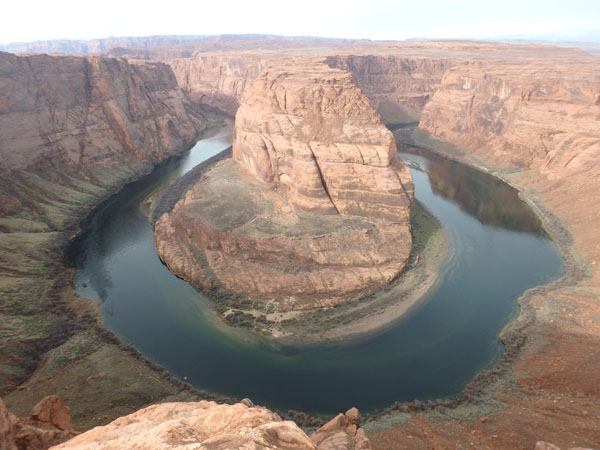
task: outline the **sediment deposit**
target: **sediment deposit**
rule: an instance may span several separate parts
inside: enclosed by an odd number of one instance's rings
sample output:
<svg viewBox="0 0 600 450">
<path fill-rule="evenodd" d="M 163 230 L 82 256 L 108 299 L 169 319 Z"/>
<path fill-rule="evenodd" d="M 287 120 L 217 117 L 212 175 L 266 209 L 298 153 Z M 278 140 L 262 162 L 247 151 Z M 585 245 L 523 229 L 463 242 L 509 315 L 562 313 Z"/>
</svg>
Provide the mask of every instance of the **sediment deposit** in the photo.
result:
<svg viewBox="0 0 600 450">
<path fill-rule="evenodd" d="M 155 227 L 155 239 L 159 255 L 176 274 L 206 288 L 222 287 L 237 294 L 278 302 L 278 306 L 296 308 L 327 305 L 356 299 L 389 282 L 403 270 L 411 250 L 410 213 L 414 189 L 410 173 L 398 157 L 393 136 L 381 123 L 379 117 L 347 72 L 309 61 L 292 67 L 267 69 L 245 93 L 236 115 L 233 160 L 220 163 L 203 177 L 168 214 L 163 215 Z"/>
</svg>

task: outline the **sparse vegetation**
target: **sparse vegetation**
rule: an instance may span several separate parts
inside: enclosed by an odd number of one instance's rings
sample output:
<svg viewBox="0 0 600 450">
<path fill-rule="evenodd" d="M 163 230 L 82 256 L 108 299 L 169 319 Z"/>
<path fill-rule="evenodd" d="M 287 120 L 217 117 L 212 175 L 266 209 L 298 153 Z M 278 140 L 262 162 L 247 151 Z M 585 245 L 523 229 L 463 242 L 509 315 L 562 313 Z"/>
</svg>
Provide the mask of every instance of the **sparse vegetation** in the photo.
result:
<svg viewBox="0 0 600 450">
<path fill-rule="evenodd" d="M 153 208 L 151 214 L 151 223 L 154 224 L 163 214 L 172 210 L 175 205 L 185 194 L 200 178 L 206 171 L 210 167 L 223 159 L 230 158 L 232 147 L 230 147 L 218 154 L 206 160 L 192 169 L 179 179 L 174 181 L 164 192 L 160 194 L 160 199 L 156 199 L 153 203 Z"/>
</svg>

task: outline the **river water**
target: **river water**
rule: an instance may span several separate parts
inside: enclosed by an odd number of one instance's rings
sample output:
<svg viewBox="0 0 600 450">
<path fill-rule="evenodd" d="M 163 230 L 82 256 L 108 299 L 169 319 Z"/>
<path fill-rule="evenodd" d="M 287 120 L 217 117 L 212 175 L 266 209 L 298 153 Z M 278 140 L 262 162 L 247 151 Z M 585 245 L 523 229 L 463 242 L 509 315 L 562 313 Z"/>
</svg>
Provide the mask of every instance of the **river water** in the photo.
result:
<svg viewBox="0 0 600 450">
<path fill-rule="evenodd" d="M 105 327 L 115 332 L 125 343 L 132 344 L 147 357 L 198 387 L 216 394 L 250 398 L 256 403 L 285 410 L 292 409 L 315 413 L 333 414 L 356 405 L 363 413 L 388 406 L 394 402 L 431 399 L 457 395 L 477 372 L 493 365 L 504 350 L 497 334 L 518 313 L 517 298 L 528 288 L 547 283 L 563 274 L 562 258 L 554 245 L 547 237 L 537 218 L 508 185 L 489 175 L 425 152 L 400 154 L 412 168 L 417 198 L 436 216 L 446 231 L 449 243 L 449 253 L 436 288 L 396 324 L 380 332 L 346 342 L 299 346 L 292 351 L 268 339 L 250 332 L 226 327 L 218 320 L 205 299 L 185 282 L 171 274 L 157 256 L 149 223 L 140 204 L 156 187 L 182 175 L 196 165 L 231 145 L 231 131 L 224 131 L 216 136 L 200 141 L 187 155 L 169 160 L 149 175 L 127 186 L 93 212 L 67 252 L 67 257 L 76 267 L 76 288 L 79 293 L 100 303 Z"/>
</svg>

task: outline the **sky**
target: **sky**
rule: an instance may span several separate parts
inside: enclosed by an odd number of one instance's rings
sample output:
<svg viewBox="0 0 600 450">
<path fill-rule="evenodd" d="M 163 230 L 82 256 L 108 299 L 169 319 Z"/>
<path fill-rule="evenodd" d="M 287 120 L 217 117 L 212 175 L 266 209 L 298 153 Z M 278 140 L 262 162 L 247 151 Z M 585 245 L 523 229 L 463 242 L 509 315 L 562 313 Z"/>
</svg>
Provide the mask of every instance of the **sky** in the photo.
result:
<svg viewBox="0 0 600 450">
<path fill-rule="evenodd" d="M 285 0 L 159 0 L 106 0 L 93 2 L 84 0 L 23 0 L 3 2 L 0 11 L 3 20 L 0 29 L 0 45 L 12 42 L 57 39 L 91 39 L 115 36 L 181 35 L 243 34 L 247 33 L 397 40 L 412 38 L 454 38 L 461 39 L 526 38 L 550 40 L 574 40 L 600 42 L 600 0 L 414 0 L 410 1 L 398 0 L 296 0 L 292 2 Z"/>
</svg>

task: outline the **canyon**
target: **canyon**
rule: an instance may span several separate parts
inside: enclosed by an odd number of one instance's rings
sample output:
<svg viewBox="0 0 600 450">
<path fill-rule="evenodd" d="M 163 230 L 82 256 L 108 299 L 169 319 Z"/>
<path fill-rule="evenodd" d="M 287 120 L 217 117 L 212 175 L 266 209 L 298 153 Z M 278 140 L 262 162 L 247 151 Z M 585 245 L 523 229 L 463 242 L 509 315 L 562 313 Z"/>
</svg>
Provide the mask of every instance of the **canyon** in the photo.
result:
<svg viewBox="0 0 600 450">
<path fill-rule="evenodd" d="M 3 395 L 10 393 L 29 396 L 30 386 L 38 385 L 42 390 L 55 391 L 57 385 L 73 387 L 72 395 L 83 388 L 81 377 L 97 385 L 98 392 L 109 396 L 115 391 L 113 382 L 93 374 L 81 375 L 87 370 L 103 372 L 103 367 L 120 367 L 131 377 L 128 401 L 142 407 L 150 396 L 174 394 L 182 390 L 160 381 L 160 371 L 151 367 L 135 369 L 140 363 L 136 352 L 127 351 L 112 334 L 103 329 L 96 310 L 89 302 L 78 297 L 71 287 L 72 272 L 62 264 L 65 245 L 78 231 L 79 223 L 93 207 L 129 182 L 150 171 L 159 161 L 190 148 L 216 117 L 209 108 L 190 104 L 181 91 L 169 66 L 161 63 L 131 63 L 119 58 L 32 55 L 23 57 L 0 52 L 0 173 L 1 210 L 0 225 L 0 278 L 1 294 L 0 382 Z M 95 414 L 81 403 L 72 409 L 77 427 Z M 16 401 L 18 414 L 24 413 L 45 395 L 31 394 L 31 403 L 22 399 Z M 141 372 L 156 377 L 157 390 L 136 380 Z M 44 370 L 36 372 L 43 359 Z"/>
<path fill-rule="evenodd" d="M 600 288 L 599 197 L 600 63 L 597 57 L 578 50 L 539 45 L 519 45 L 448 41 L 415 43 L 357 43 L 352 47 L 310 49 L 311 56 L 334 68 L 347 70 L 385 122 L 399 126 L 418 123 L 418 129 L 399 129 L 407 142 L 430 148 L 493 173 L 517 188 L 539 216 L 566 259 L 567 274 L 552 285 L 530 291 L 520 298 L 521 313 L 501 335 L 510 356 L 468 402 L 442 414 L 409 405 L 398 407 L 399 420 L 388 420 L 388 427 L 367 432 L 373 448 L 462 448 L 531 448 L 542 438 L 563 447 L 598 447 L 600 316 Z M 254 49 L 208 50 L 183 59 L 180 50 L 162 49 L 163 63 L 143 63 L 103 57 L 0 56 L 2 187 L 2 317 L 8 325 L 2 331 L 0 380 L 9 408 L 26 411 L 45 395 L 67 391 L 76 427 L 91 428 L 161 399 L 197 399 L 202 395 L 166 376 L 122 348 L 95 325 L 93 308 L 73 294 L 59 262 L 63 242 L 75 232 L 77 219 L 121 184 L 149 170 L 153 163 L 192 144 L 215 110 L 199 104 L 208 104 L 233 116 L 258 75 L 273 61 L 304 58 L 306 50 L 287 48 L 281 51 Z M 92 391 L 111 392 L 110 401 L 82 401 Z M 72 85 L 80 86 L 77 97 L 69 95 Z M 69 90 L 59 84 L 68 79 Z"/>
<path fill-rule="evenodd" d="M 353 301 L 392 281 L 404 269 L 411 251 L 410 213 L 414 192 L 411 175 L 398 156 L 392 133 L 384 127 L 367 99 L 353 83 L 349 73 L 310 61 L 266 68 L 245 92 L 235 118 L 233 159 L 223 161 L 206 173 L 167 214 L 155 223 L 155 241 L 159 256 L 174 273 L 191 282 L 209 289 L 220 287 L 237 294 L 278 303 L 280 308 L 299 309 Z"/>
</svg>

